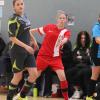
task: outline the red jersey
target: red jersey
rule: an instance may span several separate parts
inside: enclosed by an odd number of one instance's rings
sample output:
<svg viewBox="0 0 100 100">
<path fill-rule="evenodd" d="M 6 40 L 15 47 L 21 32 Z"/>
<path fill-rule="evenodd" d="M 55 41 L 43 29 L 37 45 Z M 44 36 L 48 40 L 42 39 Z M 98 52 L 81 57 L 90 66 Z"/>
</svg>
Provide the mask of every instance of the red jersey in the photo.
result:
<svg viewBox="0 0 100 100">
<path fill-rule="evenodd" d="M 41 55 L 42 56 L 55 57 L 60 56 L 60 51 L 59 53 L 60 49 L 60 45 L 62 40 L 66 37 L 68 40 L 70 37 L 70 31 L 66 29 L 58 29 L 58 27 L 54 24 L 51 24 L 47 25 L 43 27 L 38 28 L 39 33 L 41 34 L 45 34 L 45 36 L 41 47 L 38 54 L 40 56 Z"/>
</svg>

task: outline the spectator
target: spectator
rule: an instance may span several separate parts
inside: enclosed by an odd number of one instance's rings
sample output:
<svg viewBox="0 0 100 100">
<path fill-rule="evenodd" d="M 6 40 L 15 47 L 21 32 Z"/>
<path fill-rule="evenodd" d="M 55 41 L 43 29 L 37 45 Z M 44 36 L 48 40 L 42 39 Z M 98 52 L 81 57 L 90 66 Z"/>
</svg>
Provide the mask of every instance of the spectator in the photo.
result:
<svg viewBox="0 0 100 100">
<path fill-rule="evenodd" d="M 0 75 L 3 80 L 4 80 L 3 85 L 8 85 L 9 81 L 11 80 L 12 74 L 12 70 L 10 57 L 9 52 L 9 44 L 11 43 L 8 43 L 5 47 L 3 51 L 2 50 L 2 55 L 0 57 Z"/>
<path fill-rule="evenodd" d="M 79 99 L 81 97 L 82 93 L 83 90 L 83 95 L 85 95 L 86 97 L 87 91 L 87 82 L 89 79 L 91 75 L 91 63 L 92 65 L 90 54 L 90 40 L 91 42 L 90 38 L 89 33 L 85 31 L 81 31 L 81 33 L 80 31 L 77 37 L 75 50 L 74 48 L 73 53 L 73 59 L 74 67 L 73 67 L 67 71 L 67 75 L 68 77 L 69 83 L 74 85 L 75 89 L 75 91 L 72 97 L 72 98 L 77 99 Z M 79 90 L 82 89 L 82 91 Z"/>
<path fill-rule="evenodd" d="M 0 38 L 0 56 L 1 56 L 4 49 L 6 45 L 6 44 L 2 38 L 1 36 Z"/>
</svg>

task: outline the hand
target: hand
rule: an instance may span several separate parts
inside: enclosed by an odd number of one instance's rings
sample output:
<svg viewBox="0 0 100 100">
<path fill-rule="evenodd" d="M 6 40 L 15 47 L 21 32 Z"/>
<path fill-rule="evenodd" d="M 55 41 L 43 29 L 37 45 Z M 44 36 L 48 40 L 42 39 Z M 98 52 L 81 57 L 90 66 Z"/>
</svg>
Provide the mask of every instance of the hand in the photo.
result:
<svg viewBox="0 0 100 100">
<path fill-rule="evenodd" d="M 34 49 L 34 53 L 36 50 L 39 50 L 39 47 L 37 43 L 33 44 L 35 43 L 31 41 L 30 43 L 30 47 L 31 45 Z"/>
<path fill-rule="evenodd" d="M 66 43 L 68 39 L 66 38 L 65 38 L 61 41 L 60 45 L 61 47 Z"/>
<path fill-rule="evenodd" d="M 34 51 L 39 50 L 39 48 L 38 44 L 35 44 L 34 47 Z"/>
<path fill-rule="evenodd" d="M 34 54 L 34 50 L 31 46 L 27 46 L 25 47 L 26 51 L 28 51 L 30 54 Z"/>
<path fill-rule="evenodd" d="M 82 56 L 77 56 L 78 59 L 82 59 Z"/>
</svg>

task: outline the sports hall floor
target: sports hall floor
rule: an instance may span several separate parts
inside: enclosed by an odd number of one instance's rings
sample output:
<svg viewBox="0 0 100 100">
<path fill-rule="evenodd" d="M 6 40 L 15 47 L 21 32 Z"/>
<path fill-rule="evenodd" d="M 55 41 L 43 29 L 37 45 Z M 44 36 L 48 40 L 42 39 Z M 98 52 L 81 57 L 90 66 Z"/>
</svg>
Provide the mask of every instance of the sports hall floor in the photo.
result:
<svg viewBox="0 0 100 100">
<path fill-rule="evenodd" d="M 47 98 L 39 97 L 35 98 L 31 97 L 28 97 L 28 100 L 65 100 L 62 98 Z M 0 94 L 0 100 L 6 100 L 6 94 Z"/>
<path fill-rule="evenodd" d="M 41 97 L 32 98 L 34 97 L 28 97 L 28 100 L 65 100 L 62 98 L 47 98 L 43 97 L 45 98 Z M 6 94 L 0 94 L 0 100 L 6 100 Z M 81 99 L 72 99 L 75 100 L 83 100 Z"/>
</svg>

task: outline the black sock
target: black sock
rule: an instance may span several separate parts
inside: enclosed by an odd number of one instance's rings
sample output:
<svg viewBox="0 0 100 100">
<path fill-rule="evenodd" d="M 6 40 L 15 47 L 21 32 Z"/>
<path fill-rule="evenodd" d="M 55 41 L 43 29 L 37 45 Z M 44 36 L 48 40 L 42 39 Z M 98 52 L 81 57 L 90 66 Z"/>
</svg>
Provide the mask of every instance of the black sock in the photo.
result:
<svg viewBox="0 0 100 100">
<path fill-rule="evenodd" d="M 21 90 L 20 95 L 22 98 L 26 98 L 25 97 L 28 93 L 30 90 L 33 84 L 34 83 L 30 83 L 29 81 L 26 81 L 25 84 L 24 84 L 22 89 Z"/>
<path fill-rule="evenodd" d="M 88 96 L 92 96 L 95 91 L 96 83 L 98 81 L 94 80 L 91 79 L 89 82 L 88 87 L 88 91 L 87 92 Z"/>
<path fill-rule="evenodd" d="M 7 100 L 12 100 L 13 96 L 16 95 L 17 91 L 17 85 L 15 85 L 12 83 L 10 83 L 9 86 L 9 88 L 7 96 Z"/>
<path fill-rule="evenodd" d="M 97 96 L 96 100 L 100 100 L 100 83 L 99 81 L 96 87 Z"/>
</svg>

